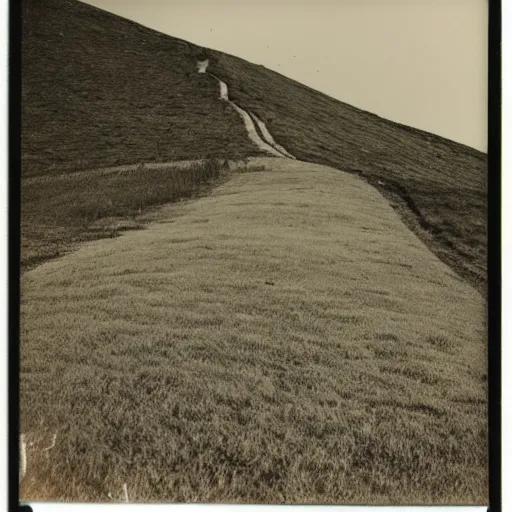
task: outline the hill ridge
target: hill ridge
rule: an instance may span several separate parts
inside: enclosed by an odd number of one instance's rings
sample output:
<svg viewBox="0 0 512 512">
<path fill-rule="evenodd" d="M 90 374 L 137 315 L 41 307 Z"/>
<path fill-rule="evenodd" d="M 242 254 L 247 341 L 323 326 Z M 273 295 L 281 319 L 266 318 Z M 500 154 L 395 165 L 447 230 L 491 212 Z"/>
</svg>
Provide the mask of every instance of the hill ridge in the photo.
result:
<svg viewBox="0 0 512 512">
<path fill-rule="evenodd" d="M 356 111 L 370 115 L 393 126 L 414 132 L 420 135 L 425 135 L 431 137 L 437 141 L 455 145 L 466 150 L 471 153 L 485 159 L 488 157 L 486 153 L 466 144 L 459 142 L 423 129 L 395 121 L 368 110 L 353 105 L 298 81 L 280 72 L 261 65 L 254 64 L 240 56 L 233 55 L 231 56 L 249 64 L 264 67 L 265 69 L 315 93 L 337 101 L 350 108 Z M 66 0 L 69 1 L 76 1 L 114 17 L 121 19 L 141 27 L 158 35 L 171 38 L 178 42 L 183 44 L 191 50 L 194 56 L 197 52 L 201 53 L 206 52 L 210 54 L 222 54 L 225 52 L 205 46 L 200 46 L 187 40 L 176 37 L 159 31 L 141 23 L 113 13 L 79 0 Z"/>
</svg>

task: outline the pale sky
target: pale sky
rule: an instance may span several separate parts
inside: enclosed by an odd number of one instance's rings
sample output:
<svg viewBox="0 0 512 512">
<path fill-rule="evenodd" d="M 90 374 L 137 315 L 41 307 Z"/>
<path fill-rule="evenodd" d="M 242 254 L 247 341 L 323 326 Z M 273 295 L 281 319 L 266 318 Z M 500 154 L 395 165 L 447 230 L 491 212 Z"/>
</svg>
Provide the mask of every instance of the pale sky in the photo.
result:
<svg viewBox="0 0 512 512">
<path fill-rule="evenodd" d="M 432 132 L 483 151 L 487 151 L 487 46 L 488 0 L 143 0 L 86 0 L 86 2 L 172 36 L 237 56 L 272 69 L 342 101 L 392 120 Z"/>
</svg>

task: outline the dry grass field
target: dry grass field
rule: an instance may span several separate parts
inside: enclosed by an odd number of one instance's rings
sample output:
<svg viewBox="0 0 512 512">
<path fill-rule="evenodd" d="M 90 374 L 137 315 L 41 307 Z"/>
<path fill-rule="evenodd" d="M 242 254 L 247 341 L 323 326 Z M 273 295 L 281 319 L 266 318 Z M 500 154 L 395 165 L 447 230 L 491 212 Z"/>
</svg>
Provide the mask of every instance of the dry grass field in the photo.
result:
<svg viewBox="0 0 512 512">
<path fill-rule="evenodd" d="M 182 501 L 306 503 L 458 503 L 487 503 L 486 345 L 485 302 L 482 296 L 437 258 L 409 231 L 381 194 L 356 176 L 318 165 L 281 159 L 262 159 L 253 163 L 268 169 L 234 174 L 206 197 L 164 207 L 151 213 L 152 224 L 144 230 L 126 232 L 120 237 L 88 243 L 71 254 L 26 272 L 22 278 L 21 331 L 21 424 L 28 441 L 28 469 L 20 491 L 23 500 L 122 501 L 125 482 L 132 501 Z M 43 452 L 56 433 L 55 447 Z"/>
</svg>

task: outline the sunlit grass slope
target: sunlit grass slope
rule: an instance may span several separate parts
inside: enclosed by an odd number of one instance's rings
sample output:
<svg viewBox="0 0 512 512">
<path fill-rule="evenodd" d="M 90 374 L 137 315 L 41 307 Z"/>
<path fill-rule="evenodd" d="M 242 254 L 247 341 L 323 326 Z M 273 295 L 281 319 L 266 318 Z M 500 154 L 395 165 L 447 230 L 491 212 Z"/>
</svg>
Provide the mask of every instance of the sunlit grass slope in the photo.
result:
<svg viewBox="0 0 512 512">
<path fill-rule="evenodd" d="M 76 252 L 27 272 L 22 279 L 21 422 L 30 442 L 27 474 L 21 491 L 24 499 L 110 500 L 123 500 L 122 487 L 126 482 L 131 501 L 159 501 L 379 503 L 487 503 L 486 438 L 486 374 L 485 304 L 482 296 L 445 266 L 410 232 L 380 194 L 357 177 L 315 164 L 264 158 L 268 171 L 238 173 L 203 199 L 162 208 L 158 222 L 148 229 L 85 245 Z M 41 451 L 57 432 L 55 448 Z"/>
</svg>

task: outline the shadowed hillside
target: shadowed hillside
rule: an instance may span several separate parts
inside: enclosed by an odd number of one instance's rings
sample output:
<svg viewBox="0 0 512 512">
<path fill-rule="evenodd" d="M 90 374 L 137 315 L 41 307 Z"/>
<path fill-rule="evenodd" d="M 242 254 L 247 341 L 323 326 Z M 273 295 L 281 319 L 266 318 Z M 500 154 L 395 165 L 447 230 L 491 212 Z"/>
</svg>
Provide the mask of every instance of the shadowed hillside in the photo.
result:
<svg viewBox="0 0 512 512">
<path fill-rule="evenodd" d="M 198 50 L 192 45 L 160 34 L 87 5 L 71 0 L 27 0 L 23 2 L 22 149 L 23 177 L 47 173 L 147 161 L 203 158 L 211 155 L 234 157 L 259 154 L 258 148 L 253 148 L 236 113 L 223 102 L 218 101 L 218 86 L 210 76 L 197 74 L 196 65 Z"/>
</svg>

